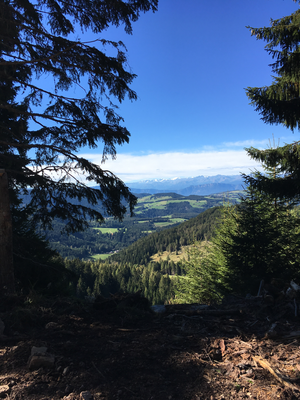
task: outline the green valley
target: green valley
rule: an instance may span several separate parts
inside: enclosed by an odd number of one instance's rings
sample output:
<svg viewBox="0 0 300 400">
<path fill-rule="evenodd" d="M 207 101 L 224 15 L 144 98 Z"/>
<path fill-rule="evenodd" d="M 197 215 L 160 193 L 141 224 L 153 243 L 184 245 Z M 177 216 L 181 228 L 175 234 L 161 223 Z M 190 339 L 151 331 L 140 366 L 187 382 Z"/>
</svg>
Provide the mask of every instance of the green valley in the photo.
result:
<svg viewBox="0 0 300 400">
<path fill-rule="evenodd" d="M 134 217 L 127 215 L 122 222 L 116 220 L 112 218 L 107 217 L 104 224 L 100 225 L 94 222 L 89 223 L 89 227 L 86 231 L 69 234 L 60 234 L 64 227 L 63 223 L 57 220 L 54 222 L 52 230 L 46 231 L 40 230 L 40 233 L 48 239 L 50 244 L 53 249 L 58 251 L 62 257 L 86 259 L 105 259 L 109 256 L 131 245 L 138 240 L 146 237 L 150 234 L 159 232 L 167 228 L 173 227 L 183 223 L 197 216 L 204 211 L 213 207 L 221 205 L 227 201 L 234 203 L 239 202 L 239 195 L 243 192 L 237 191 L 205 196 L 200 196 L 192 195 L 188 196 L 172 193 L 150 195 L 146 194 L 139 194 Z"/>
</svg>

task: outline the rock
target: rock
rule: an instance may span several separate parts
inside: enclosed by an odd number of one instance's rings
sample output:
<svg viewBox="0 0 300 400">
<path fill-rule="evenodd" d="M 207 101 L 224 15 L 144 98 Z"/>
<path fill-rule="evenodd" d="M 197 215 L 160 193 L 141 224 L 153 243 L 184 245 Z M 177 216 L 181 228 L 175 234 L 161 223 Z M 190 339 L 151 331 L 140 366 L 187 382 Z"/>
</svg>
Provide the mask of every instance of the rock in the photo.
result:
<svg viewBox="0 0 300 400">
<path fill-rule="evenodd" d="M 152 306 L 151 307 L 152 311 L 154 311 L 156 313 L 163 313 L 167 310 L 166 309 L 165 305 L 154 305 Z"/>
<path fill-rule="evenodd" d="M 298 285 L 292 280 L 290 283 L 291 288 L 296 292 L 299 292 L 300 290 L 300 286 Z"/>
<path fill-rule="evenodd" d="M 5 329 L 5 325 L 3 321 L 0 319 L 0 336 L 3 335 L 4 329 Z"/>
<path fill-rule="evenodd" d="M 64 393 L 70 393 L 70 395 L 74 394 L 69 392 L 72 392 L 71 387 L 70 385 L 67 385 L 64 391 L 66 392 Z"/>
<path fill-rule="evenodd" d="M 49 354 L 44 354 L 46 355 L 40 355 L 30 356 L 28 363 L 30 371 L 31 370 L 35 370 L 43 367 L 47 368 L 51 368 L 54 366 L 55 358 L 53 355 Z"/>
<path fill-rule="evenodd" d="M 0 396 L 2 397 L 1 395 L 3 394 L 7 394 L 9 392 L 10 388 L 8 385 L 1 385 L 0 387 Z"/>
<path fill-rule="evenodd" d="M 70 369 L 69 365 L 68 367 L 65 367 L 63 371 L 63 375 L 67 375 L 69 373 Z"/>
<path fill-rule="evenodd" d="M 47 353 L 47 347 L 37 347 L 33 346 L 31 350 L 31 356 L 38 355 L 43 355 Z"/>
<path fill-rule="evenodd" d="M 45 325 L 45 329 L 53 329 L 58 327 L 58 324 L 54 322 L 50 322 Z"/>
<path fill-rule="evenodd" d="M 253 377 L 254 376 L 253 369 L 249 368 L 246 372 L 246 376 L 249 377 Z"/>
<path fill-rule="evenodd" d="M 28 366 L 30 370 L 35 370 L 43 367 L 46 368 L 51 368 L 54 366 L 55 358 L 54 356 L 48 353 L 47 352 L 47 347 L 37 347 L 33 346 L 31 350 L 31 354 L 28 361 Z"/>
<path fill-rule="evenodd" d="M 63 397 L 62 400 L 73 400 L 78 399 L 78 398 L 75 393 L 71 393 L 68 395 Z"/>
<path fill-rule="evenodd" d="M 88 391 L 84 391 L 80 393 L 80 400 L 93 400 L 93 398 L 92 394 Z"/>
</svg>

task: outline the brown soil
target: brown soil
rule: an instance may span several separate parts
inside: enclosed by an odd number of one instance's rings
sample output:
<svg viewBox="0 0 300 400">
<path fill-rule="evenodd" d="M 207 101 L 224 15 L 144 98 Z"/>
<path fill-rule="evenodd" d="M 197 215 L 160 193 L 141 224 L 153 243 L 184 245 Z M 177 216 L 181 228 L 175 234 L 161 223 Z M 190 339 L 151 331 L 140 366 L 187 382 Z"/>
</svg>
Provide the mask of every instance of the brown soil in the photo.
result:
<svg viewBox="0 0 300 400">
<path fill-rule="evenodd" d="M 6 326 L 4 334 L 0 339 L 0 397 L 15 400 L 25 399 L 42 400 L 72 400 L 88 398 L 83 392 L 90 391 L 90 399 L 98 400 L 119 399 L 171 400 L 180 399 L 196 400 L 239 399 L 300 399 L 300 320 L 295 315 L 294 300 L 283 299 L 278 305 L 270 298 L 254 298 L 249 300 L 232 298 L 217 308 L 198 309 L 185 305 L 169 305 L 164 314 L 156 314 L 146 310 L 145 303 L 134 296 L 120 297 L 105 301 L 99 301 L 95 308 L 87 303 L 75 302 L 68 299 L 43 300 L 43 306 L 26 305 L 19 298 L 12 301 L 2 299 L 0 315 Z M 32 346 L 46 346 L 49 352 L 55 356 L 55 366 L 49 369 L 43 368 L 30 371 L 27 365 Z"/>
</svg>

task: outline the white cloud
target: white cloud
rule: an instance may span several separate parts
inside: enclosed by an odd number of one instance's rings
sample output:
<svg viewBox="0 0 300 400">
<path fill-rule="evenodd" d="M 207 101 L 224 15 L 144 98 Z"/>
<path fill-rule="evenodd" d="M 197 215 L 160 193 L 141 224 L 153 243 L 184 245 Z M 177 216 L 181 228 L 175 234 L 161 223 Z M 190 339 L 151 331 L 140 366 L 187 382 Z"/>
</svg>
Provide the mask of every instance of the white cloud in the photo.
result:
<svg viewBox="0 0 300 400">
<path fill-rule="evenodd" d="M 129 182 L 140 180 L 153 179 L 160 178 L 171 179 L 175 177 L 190 177 L 202 175 L 206 176 L 210 176 L 219 174 L 224 175 L 235 175 L 241 173 L 248 173 L 252 170 L 256 169 L 260 169 L 260 164 L 250 159 L 250 158 L 244 150 L 230 150 L 226 151 L 206 151 L 190 153 L 186 152 L 176 152 L 156 153 L 144 155 L 119 154 L 115 160 L 110 159 L 101 165 L 103 169 L 111 171 L 124 181 Z M 102 154 L 82 154 L 82 157 L 86 158 L 96 164 L 101 164 Z"/>
<path fill-rule="evenodd" d="M 295 137 L 293 136 L 284 136 L 276 137 L 274 134 L 274 137 L 268 139 L 258 140 L 247 140 L 231 142 L 226 142 L 222 143 L 223 148 L 235 148 L 239 147 L 245 149 L 243 148 L 253 147 L 264 150 L 270 148 L 276 148 L 276 147 L 285 145 L 287 143 L 291 143 L 295 141 Z"/>
<path fill-rule="evenodd" d="M 269 147 L 270 141 L 267 139 L 259 141 L 255 140 L 248 140 L 232 142 L 228 142 L 224 143 L 224 146 L 227 147 L 240 147 L 244 148 L 253 147 L 263 149 L 265 149 Z"/>
</svg>

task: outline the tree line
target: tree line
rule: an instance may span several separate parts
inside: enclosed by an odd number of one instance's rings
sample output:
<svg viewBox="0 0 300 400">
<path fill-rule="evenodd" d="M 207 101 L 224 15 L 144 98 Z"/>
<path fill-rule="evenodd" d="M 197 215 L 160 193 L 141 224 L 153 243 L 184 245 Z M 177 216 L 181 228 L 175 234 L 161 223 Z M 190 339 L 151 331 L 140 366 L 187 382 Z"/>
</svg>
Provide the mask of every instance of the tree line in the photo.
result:
<svg viewBox="0 0 300 400">
<path fill-rule="evenodd" d="M 172 298 L 174 293 L 174 288 L 171 277 L 168 273 L 170 269 L 168 262 L 162 263 L 150 263 L 146 265 L 109 263 L 107 262 L 96 262 L 82 261 L 78 260 L 66 260 L 66 266 L 77 278 L 72 284 L 72 289 L 78 297 L 93 296 L 101 296 L 107 298 L 119 292 L 128 293 L 133 293 L 140 292 L 142 296 L 148 299 L 151 304 L 164 304 Z M 180 274 L 180 269 L 176 268 L 174 263 L 174 273 L 179 272 Z"/>
</svg>

